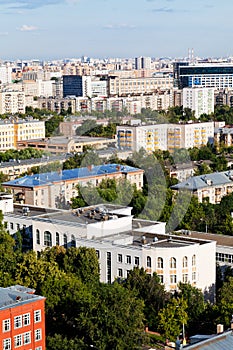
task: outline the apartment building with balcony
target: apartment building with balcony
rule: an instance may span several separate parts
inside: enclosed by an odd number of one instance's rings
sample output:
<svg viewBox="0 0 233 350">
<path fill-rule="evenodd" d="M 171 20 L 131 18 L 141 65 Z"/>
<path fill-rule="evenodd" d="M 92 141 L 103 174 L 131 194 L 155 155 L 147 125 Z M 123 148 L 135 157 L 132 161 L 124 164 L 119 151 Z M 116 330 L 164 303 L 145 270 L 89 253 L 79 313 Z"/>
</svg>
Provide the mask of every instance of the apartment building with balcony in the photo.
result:
<svg viewBox="0 0 233 350">
<path fill-rule="evenodd" d="M 10 350 L 14 349 L 25 350 L 45 350 L 45 310 L 44 312 L 45 304 L 45 298 L 34 294 L 34 290 L 17 285 L 6 288 L 0 288 L 0 346 L 2 350 Z"/>
<path fill-rule="evenodd" d="M 212 88 L 200 88 L 194 87 L 196 88 L 184 88 L 183 91 L 183 108 L 189 108 L 194 112 L 195 118 L 199 118 L 202 114 L 210 114 L 214 112 L 214 89 Z"/>
<path fill-rule="evenodd" d="M 25 93 L 21 91 L 11 91 L 6 90 L 0 92 L 0 114 L 13 114 L 20 113 L 24 114 L 25 112 Z"/>
<path fill-rule="evenodd" d="M 121 126 L 117 126 L 117 137 L 118 147 L 121 149 L 129 149 L 134 151 L 138 151 L 142 148 L 150 153 L 156 150 L 168 150 L 172 152 L 176 149 L 199 147 L 206 145 L 209 142 L 213 142 L 214 136 L 214 122 L 207 122 L 203 123 L 172 124 L 159 124 L 136 126 L 129 126 L 125 125 Z"/>
</svg>

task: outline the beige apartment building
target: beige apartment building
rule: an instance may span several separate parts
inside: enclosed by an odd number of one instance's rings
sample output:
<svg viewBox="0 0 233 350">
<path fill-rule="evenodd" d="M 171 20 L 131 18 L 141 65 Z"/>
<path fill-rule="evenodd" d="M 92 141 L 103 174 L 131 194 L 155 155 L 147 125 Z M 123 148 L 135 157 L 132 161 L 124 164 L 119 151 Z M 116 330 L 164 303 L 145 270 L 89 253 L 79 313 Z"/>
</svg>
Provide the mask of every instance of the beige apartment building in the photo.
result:
<svg viewBox="0 0 233 350">
<path fill-rule="evenodd" d="M 104 164 L 97 166 L 93 166 L 68 170 L 63 170 L 54 172 L 44 173 L 27 176 L 21 178 L 6 182 L 2 184 L 5 190 L 10 190 L 14 196 L 14 201 L 19 203 L 43 207 L 54 208 L 69 204 L 71 198 L 78 195 L 77 185 L 86 186 L 90 184 L 93 186 L 98 186 L 103 179 L 117 179 L 115 180 L 126 179 L 140 190 L 143 186 L 143 175 L 144 171 L 141 169 L 128 166 L 124 166 L 116 164 Z"/>
<path fill-rule="evenodd" d="M 9 120 L 4 120 L 0 121 L 0 151 L 5 151 L 9 149 L 13 149 L 17 148 L 17 143 L 18 141 L 40 138 L 45 136 L 45 125 L 44 121 L 32 120 L 22 120 L 16 119 L 11 121 Z"/>
<path fill-rule="evenodd" d="M 172 74 L 168 73 L 161 73 L 163 72 L 155 74 L 153 77 L 129 78 L 122 78 L 115 76 L 116 77 L 110 76 L 109 79 L 109 96 L 125 96 L 130 95 L 151 94 L 159 90 L 173 89 L 173 78 Z"/>
</svg>

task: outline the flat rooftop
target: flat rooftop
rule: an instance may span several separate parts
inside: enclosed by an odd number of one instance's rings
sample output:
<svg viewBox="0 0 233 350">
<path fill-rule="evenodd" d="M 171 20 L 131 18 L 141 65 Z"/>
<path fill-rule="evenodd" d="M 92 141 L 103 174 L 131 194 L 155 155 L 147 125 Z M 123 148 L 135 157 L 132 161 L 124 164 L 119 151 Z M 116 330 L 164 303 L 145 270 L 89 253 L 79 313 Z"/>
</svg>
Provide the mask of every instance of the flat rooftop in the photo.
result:
<svg viewBox="0 0 233 350">
<path fill-rule="evenodd" d="M 190 239 L 191 238 L 193 238 L 216 241 L 216 244 L 219 246 L 226 246 L 233 247 L 233 236 L 217 234 L 209 233 L 194 231 L 188 231 Z M 179 234 L 179 237 L 184 237 L 185 235 L 185 231 L 184 229 L 182 234 L 182 230 L 176 232 Z"/>
<path fill-rule="evenodd" d="M 44 297 L 40 296 L 39 296 L 18 290 L 14 290 L 13 288 L 1 288 L 0 286 L 0 310 L 6 309 L 10 307 L 17 307 L 22 305 L 28 303 L 42 299 L 44 299 Z"/>
</svg>

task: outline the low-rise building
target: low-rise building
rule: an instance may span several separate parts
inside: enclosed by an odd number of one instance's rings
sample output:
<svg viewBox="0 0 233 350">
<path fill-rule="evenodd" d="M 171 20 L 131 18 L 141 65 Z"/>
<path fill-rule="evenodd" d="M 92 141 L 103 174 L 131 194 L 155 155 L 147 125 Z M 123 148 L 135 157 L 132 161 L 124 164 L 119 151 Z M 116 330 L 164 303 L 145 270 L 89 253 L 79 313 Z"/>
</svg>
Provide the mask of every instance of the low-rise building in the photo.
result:
<svg viewBox="0 0 233 350">
<path fill-rule="evenodd" d="M 206 238 L 198 238 L 182 235 L 165 233 L 165 223 L 138 219 L 133 219 L 131 212 L 132 208 L 108 204 L 101 204 L 77 209 L 72 211 L 62 210 L 41 209 L 35 207 L 15 206 L 13 213 L 4 214 L 4 220 L 11 234 L 15 233 L 18 225 L 30 228 L 33 242 L 33 249 L 39 252 L 47 247 L 58 245 L 66 247 L 82 247 L 95 248 L 99 260 L 100 270 L 100 280 L 105 283 L 112 283 L 116 278 L 125 279 L 134 267 L 144 268 L 148 274 L 157 273 L 166 290 L 171 291 L 177 290 L 179 282 L 188 283 L 202 290 L 210 299 L 214 298 L 216 266 L 215 260 L 216 254 L 216 242 Z"/>
<path fill-rule="evenodd" d="M 143 186 L 143 170 L 129 166 L 124 166 L 116 164 L 104 164 L 99 166 L 93 166 L 68 170 L 62 170 L 54 172 L 44 173 L 27 176 L 3 183 L 2 185 L 6 190 L 10 190 L 14 196 L 14 200 L 19 203 L 43 207 L 56 208 L 56 207 L 69 205 L 70 199 L 78 195 L 77 185 L 85 186 L 89 184 L 96 186 L 104 179 L 117 179 L 115 180 L 126 179 L 140 190 Z"/>
<path fill-rule="evenodd" d="M 77 136 L 66 137 L 62 136 L 57 136 L 53 137 L 42 138 L 36 139 L 24 140 L 17 142 L 17 148 L 22 149 L 30 147 L 49 152 L 49 153 L 53 155 L 57 155 L 67 153 L 82 153 L 85 147 L 89 147 L 97 149 L 101 149 L 109 147 L 113 147 L 117 144 L 115 139 L 103 138 L 99 137 Z"/>
<path fill-rule="evenodd" d="M 17 285 L 6 288 L 0 288 L 0 343 L 1 349 L 6 350 L 16 349 L 28 350 L 32 349 L 39 350 L 45 350 L 45 298 L 34 294 L 34 290 Z"/>
<path fill-rule="evenodd" d="M 199 202 L 201 203 L 207 200 L 212 204 L 216 204 L 220 203 L 222 198 L 226 195 L 232 193 L 233 189 L 233 174 L 230 170 L 228 171 L 218 172 L 196 176 L 191 177 L 186 180 L 179 183 L 171 187 L 175 191 L 183 190 L 192 191 L 193 195 L 197 197 Z"/>
</svg>

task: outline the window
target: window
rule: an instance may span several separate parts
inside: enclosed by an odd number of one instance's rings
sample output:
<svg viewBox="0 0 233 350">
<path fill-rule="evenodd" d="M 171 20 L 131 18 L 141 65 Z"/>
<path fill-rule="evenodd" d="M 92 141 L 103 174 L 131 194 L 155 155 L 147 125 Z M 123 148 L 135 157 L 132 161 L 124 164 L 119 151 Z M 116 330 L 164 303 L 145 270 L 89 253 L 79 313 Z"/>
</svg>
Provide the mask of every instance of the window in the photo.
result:
<svg viewBox="0 0 233 350">
<path fill-rule="evenodd" d="M 159 279 L 160 279 L 160 283 L 164 283 L 164 279 L 163 275 L 158 275 Z"/>
<path fill-rule="evenodd" d="M 24 314 L 23 317 L 23 325 L 25 326 L 30 325 L 30 313 L 26 313 L 28 314 Z"/>
<path fill-rule="evenodd" d="M 58 245 L 59 247 L 60 243 L 60 239 L 59 234 L 60 233 L 56 232 L 56 245 Z"/>
<path fill-rule="evenodd" d="M 126 257 L 126 262 L 127 264 L 131 264 L 131 257 L 132 256 L 128 255 Z"/>
<path fill-rule="evenodd" d="M 50 232 L 49 231 L 45 231 L 44 234 L 44 245 L 50 247 L 52 246 L 52 236 Z"/>
<path fill-rule="evenodd" d="M 22 342 L 22 334 L 20 334 L 14 337 L 14 345 L 15 347 L 19 347 L 23 345 Z"/>
<path fill-rule="evenodd" d="M 173 256 L 170 260 L 170 268 L 176 268 L 176 260 Z"/>
<path fill-rule="evenodd" d="M 96 250 L 96 255 L 98 259 L 100 258 L 100 254 L 99 250 Z"/>
<path fill-rule="evenodd" d="M 121 263 L 123 262 L 123 259 L 122 254 L 118 254 L 118 262 Z"/>
<path fill-rule="evenodd" d="M 35 323 L 40 322 L 41 322 L 41 310 L 37 310 L 35 311 L 34 312 L 34 321 Z"/>
<path fill-rule="evenodd" d="M 71 237 L 71 247 L 76 247 L 76 242 L 75 237 L 73 234 Z"/>
<path fill-rule="evenodd" d="M 163 269 L 163 259 L 160 257 L 158 257 L 157 262 L 157 268 L 159 269 Z"/>
<path fill-rule="evenodd" d="M 67 240 L 67 236 L 65 233 L 63 236 L 64 246 L 64 248 L 67 248 L 68 247 Z"/>
<path fill-rule="evenodd" d="M 14 225 L 11 221 L 10 223 L 10 229 L 13 230 L 14 226 Z"/>
<path fill-rule="evenodd" d="M 36 243 L 40 245 L 40 232 L 37 228 L 36 233 Z"/>
<path fill-rule="evenodd" d="M 188 266 L 188 259 L 186 255 L 184 258 L 183 256 L 183 268 L 187 268 Z"/>
<path fill-rule="evenodd" d="M 173 284 L 177 282 L 177 276 L 175 275 L 170 275 L 170 283 Z"/>
<path fill-rule="evenodd" d="M 11 350 L 11 339 L 9 338 L 5 339 L 3 341 L 3 350 Z"/>
<path fill-rule="evenodd" d="M 196 272 L 192 272 L 192 281 L 196 281 Z"/>
<path fill-rule="evenodd" d="M 188 283 L 188 274 L 183 274 L 182 277 L 182 282 L 184 283 Z"/>
<path fill-rule="evenodd" d="M 40 346 L 38 347 L 36 347 L 35 350 L 42 350 L 42 347 Z"/>
<path fill-rule="evenodd" d="M 135 257 L 135 265 L 138 266 L 139 266 L 139 257 Z"/>
<path fill-rule="evenodd" d="M 22 326 L 22 316 L 15 316 L 14 319 L 14 327 L 15 329 L 23 327 Z"/>
<path fill-rule="evenodd" d="M 118 277 L 122 278 L 123 276 L 123 271 L 120 267 L 118 270 Z"/>
<path fill-rule="evenodd" d="M 26 344 L 30 344 L 31 342 L 31 332 L 27 332 L 23 334 L 23 344 L 25 345 Z"/>
<path fill-rule="evenodd" d="M 147 256 L 147 267 L 150 268 L 151 268 L 151 257 Z"/>
<path fill-rule="evenodd" d="M 7 320 L 3 320 L 2 325 L 3 332 L 11 331 L 10 330 L 10 319 L 5 319 Z"/>
<path fill-rule="evenodd" d="M 42 339 L 42 330 L 41 329 L 37 329 L 36 331 L 35 329 L 35 341 L 38 341 Z"/>
<path fill-rule="evenodd" d="M 196 264 L 196 255 L 193 255 L 192 258 L 192 266 L 195 266 Z"/>
</svg>

